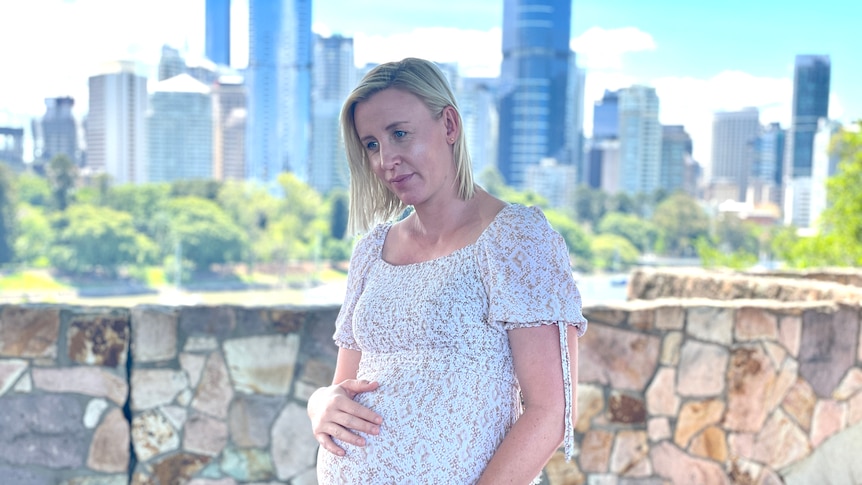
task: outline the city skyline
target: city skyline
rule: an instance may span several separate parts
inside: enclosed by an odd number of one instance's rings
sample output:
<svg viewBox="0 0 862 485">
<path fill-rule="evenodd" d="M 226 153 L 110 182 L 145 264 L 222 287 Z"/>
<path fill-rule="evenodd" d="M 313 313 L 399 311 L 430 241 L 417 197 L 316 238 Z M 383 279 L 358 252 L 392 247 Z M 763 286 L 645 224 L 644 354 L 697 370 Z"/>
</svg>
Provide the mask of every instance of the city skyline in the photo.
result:
<svg viewBox="0 0 862 485">
<path fill-rule="evenodd" d="M 862 17 L 862 3 L 847 1 L 834 2 L 828 9 L 772 1 L 754 2 L 732 1 L 709 7 L 670 0 L 656 2 L 573 0 L 571 47 L 578 53 L 578 64 L 586 69 L 585 132 L 591 134 L 593 103 L 600 99 L 605 89 L 618 89 L 638 84 L 655 87 L 660 103 L 660 122 L 685 126 L 693 139 L 695 159 L 705 164 L 710 161 L 712 119 L 715 112 L 740 110 L 751 105 L 760 109 L 762 125 L 777 121 L 785 128 L 790 125 L 794 59 L 797 54 L 828 54 L 833 65 L 829 117 L 844 123 L 862 118 L 862 89 L 855 88 L 862 76 L 862 64 L 850 38 L 855 20 Z M 163 43 L 179 48 L 192 62 L 204 54 L 204 1 L 47 0 L 17 4 L 0 36 L 6 51 L 4 68 L 16 67 L 22 75 L 0 77 L 0 125 L 28 126 L 31 118 L 45 114 L 45 97 L 74 96 L 77 117 L 87 112 L 87 80 L 102 62 L 132 58 L 154 69 Z M 395 9 L 379 0 L 370 0 L 357 9 L 345 9 L 343 2 L 313 2 L 312 22 L 315 33 L 340 34 L 354 38 L 355 64 L 376 63 L 412 55 L 444 62 L 457 62 L 464 76 L 494 77 L 500 74 L 503 0 L 442 0 Z M 233 0 L 231 61 L 240 69 L 247 60 L 247 0 Z M 57 44 L 40 42 L 27 45 L 22 38 L 50 31 Z M 109 22 L 110 19 L 135 19 L 129 22 Z M 17 50 L 8 46 L 28 45 Z"/>
</svg>

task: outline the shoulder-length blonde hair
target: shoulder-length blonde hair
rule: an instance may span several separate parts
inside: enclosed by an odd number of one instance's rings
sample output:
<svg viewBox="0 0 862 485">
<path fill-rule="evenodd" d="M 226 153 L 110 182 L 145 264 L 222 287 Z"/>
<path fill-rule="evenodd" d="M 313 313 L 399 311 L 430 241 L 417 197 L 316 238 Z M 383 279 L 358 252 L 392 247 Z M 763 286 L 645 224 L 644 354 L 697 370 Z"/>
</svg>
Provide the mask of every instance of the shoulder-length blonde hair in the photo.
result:
<svg viewBox="0 0 862 485">
<path fill-rule="evenodd" d="M 439 117 L 447 106 L 455 108 L 460 128 L 454 146 L 454 157 L 459 196 L 466 201 L 474 195 L 474 186 L 471 162 L 464 134 L 463 122 L 453 93 L 442 71 L 432 62 L 416 58 L 406 58 L 400 61 L 378 65 L 366 74 L 344 103 L 341 113 L 341 128 L 350 170 L 350 203 L 348 219 L 348 233 L 352 235 L 366 231 L 378 223 L 393 219 L 407 208 L 372 172 L 363 146 L 356 131 L 354 113 L 357 103 L 367 100 L 375 94 L 389 88 L 401 89 L 418 97 L 435 116 Z"/>
</svg>

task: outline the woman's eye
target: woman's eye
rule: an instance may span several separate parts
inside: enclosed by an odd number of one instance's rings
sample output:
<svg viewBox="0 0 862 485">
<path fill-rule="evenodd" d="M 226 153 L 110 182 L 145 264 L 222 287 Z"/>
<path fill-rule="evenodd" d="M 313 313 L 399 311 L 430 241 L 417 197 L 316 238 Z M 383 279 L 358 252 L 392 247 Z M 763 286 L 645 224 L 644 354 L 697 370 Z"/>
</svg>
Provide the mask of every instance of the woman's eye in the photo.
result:
<svg viewBox="0 0 862 485">
<path fill-rule="evenodd" d="M 378 143 L 375 141 L 371 141 L 366 143 L 366 149 L 369 150 L 374 150 L 378 147 Z"/>
<path fill-rule="evenodd" d="M 406 131 L 401 130 L 397 130 L 393 133 L 396 138 L 400 138 L 406 136 Z"/>
</svg>

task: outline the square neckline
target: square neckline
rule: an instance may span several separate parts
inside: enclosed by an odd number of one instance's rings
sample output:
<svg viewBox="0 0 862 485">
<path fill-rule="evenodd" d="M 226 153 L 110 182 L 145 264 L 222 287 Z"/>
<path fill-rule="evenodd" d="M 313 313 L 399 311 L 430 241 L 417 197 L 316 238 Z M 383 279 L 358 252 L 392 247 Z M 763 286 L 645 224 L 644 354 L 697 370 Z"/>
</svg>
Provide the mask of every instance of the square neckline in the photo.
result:
<svg viewBox="0 0 862 485">
<path fill-rule="evenodd" d="M 426 260 L 411 263 L 399 264 L 392 263 L 383 258 L 383 249 L 387 235 L 394 223 L 390 221 L 384 224 L 381 228 L 381 233 L 378 238 L 379 246 L 377 253 L 377 259 L 389 268 L 401 268 L 416 267 L 421 265 L 443 261 L 453 257 L 478 245 L 486 236 L 501 217 L 502 214 L 518 204 L 506 203 L 495 215 L 491 221 L 474 241 L 454 250 L 447 254 Z"/>
</svg>

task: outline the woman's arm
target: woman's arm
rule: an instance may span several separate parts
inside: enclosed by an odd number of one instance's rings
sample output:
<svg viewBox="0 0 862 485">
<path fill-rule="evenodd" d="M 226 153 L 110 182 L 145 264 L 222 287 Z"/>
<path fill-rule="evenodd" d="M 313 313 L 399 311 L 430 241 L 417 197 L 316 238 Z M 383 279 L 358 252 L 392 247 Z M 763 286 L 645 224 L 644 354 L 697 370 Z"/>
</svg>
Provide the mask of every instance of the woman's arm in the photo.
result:
<svg viewBox="0 0 862 485">
<path fill-rule="evenodd" d="M 565 428 L 565 406 L 564 385 L 560 344 L 560 331 L 557 325 L 547 324 L 536 327 L 509 329 L 509 339 L 512 351 L 515 371 L 520 385 L 525 407 L 525 411 L 513 426 L 491 459 L 478 484 L 528 484 L 539 475 L 546 464 L 563 440 Z M 571 379 L 573 384 L 571 402 L 576 403 L 575 394 L 577 379 L 578 338 L 576 332 L 568 332 L 567 341 Z M 577 412 L 573 403 L 572 407 L 573 421 Z"/>
<path fill-rule="evenodd" d="M 382 418 L 371 410 L 352 400 L 359 393 L 372 391 L 378 388 L 379 383 L 356 379 L 362 352 L 341 348 L 339 350 L 332 386 L 319 388 L 309 398 L 307 410 L 312 422 L 312 429 L 317 440 L 324 449 L 342 457 L 346 452 L 334 442 L 333 437 L 356 446 L 364 446 L 365 440 L 354 431 L 358 431 L 370 434 L 378 434 Z"/>
</svg>

